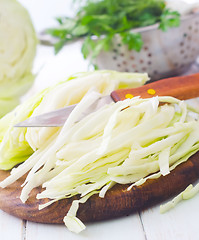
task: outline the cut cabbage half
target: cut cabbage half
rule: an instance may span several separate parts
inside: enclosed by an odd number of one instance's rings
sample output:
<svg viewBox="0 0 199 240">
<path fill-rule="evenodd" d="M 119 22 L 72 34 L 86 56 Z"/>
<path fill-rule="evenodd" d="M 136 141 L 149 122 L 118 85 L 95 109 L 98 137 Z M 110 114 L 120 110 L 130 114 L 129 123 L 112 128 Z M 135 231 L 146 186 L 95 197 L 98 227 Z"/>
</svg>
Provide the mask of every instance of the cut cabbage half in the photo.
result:
<svg viewBox="0 0 199 240">
<path fill-rule="evenodd" d="M 34 116 L 70 105 L 78 103 L 86 94 L 88 92 L 94 89 L 102 95 L 107 95 L 114 90 L 125 87 L 137 87 L 143 85 L 148 79 L 148 75 L 139 73 L 124 73 L 112 71 L 92 71 L 94 72 L 80 73 L 72 76 L 68 79 L 52 87 L 46 89 L 37 95 L 20 105 L 10 113 L 0 119 L 0 169 L 8 170 L 17 164 L 25 161 L 35 150 L 42 148 L 49 138 L 50 138 L 60 130 L 60 128 L 13 128 L 14 125 L 32 116 Z M 12 0 L 8 0 L 8 2 L 12 2 Z"/>
</svg>

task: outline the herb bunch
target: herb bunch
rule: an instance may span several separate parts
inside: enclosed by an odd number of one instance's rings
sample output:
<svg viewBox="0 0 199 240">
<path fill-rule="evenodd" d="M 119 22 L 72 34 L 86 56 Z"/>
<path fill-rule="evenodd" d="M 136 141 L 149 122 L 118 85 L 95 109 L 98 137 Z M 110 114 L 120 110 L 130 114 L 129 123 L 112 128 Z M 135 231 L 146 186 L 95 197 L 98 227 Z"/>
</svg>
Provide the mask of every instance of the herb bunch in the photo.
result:
<svg viewBox="0 0 199 240">
<path fill-rule="evenodd" d="M 103 50 L 105 51 L 109 51 L 112 45 L 112 41 L 116 33 L 120 35 L 122 43 L 127 45 L 129 50 L 133 50 L 140 51 L 142 47 L 143 43 L 141 35 L 138 33 L 133 33 L 132 29 L 139 27 L 147 26 L 159 22 L 159 28 L 164 31 L 171 27 L 177 27 L 180 23 L 180 14 L 177 12 L 166 8 L 165 1 L 161 0 L 94 0 L 87 0 L 85 5 L 81 6 L 74 18 L 62 17 L 57 18 L 59 26 L 55 28 L 48 29 L 47 32 L 58 39 L 58 41 L 55 45 L 55 52 L 57 53 L 63 46 L 63 45 L 69 41 L 84 37 L 84 41 L 82 47 L 82 53 L 85 59 L 89 56 L 93 59 Z M 95 41 L 93 38 L 95 35 Z"/>
</svg>

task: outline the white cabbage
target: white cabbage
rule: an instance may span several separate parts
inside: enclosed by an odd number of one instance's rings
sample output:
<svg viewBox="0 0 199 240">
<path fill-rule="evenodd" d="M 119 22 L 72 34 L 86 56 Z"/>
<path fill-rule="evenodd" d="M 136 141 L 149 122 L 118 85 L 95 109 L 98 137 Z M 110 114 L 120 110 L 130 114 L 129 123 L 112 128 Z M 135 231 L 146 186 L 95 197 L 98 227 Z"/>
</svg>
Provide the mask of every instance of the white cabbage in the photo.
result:
<svg viewBox="0 0 199 240">
<path fill-rule="evenodd" d="M 0 120 L 0 169 L 8 170 L 17 164 L 25 160 L 35 151 L 43 147 L 48 140 L 50 138 L 59 131 L 60 128 L 18 128 L 13 128 L 13 126 L 19 122 L 24 120 L 31 116 L 35 116 L 46 112 L 54 110 L 70 105 L 78 103 L 84 96 L 88 92 L 94 89 L 103 95 L 107 95 L 114 90 L 125 87 L 137 87 L 143 85 L 148 79 L 147 74 L 131 73 L 123 73 L 111 71 L 93 71 L 95 72 L 83 73 L 79 73 L 60 83 L 43 91 L 39 94 L 31 99 L 20 105 L 15 109 Z M 77 131 L 74 137 L 78 134 L 86 134 L 83 132 Z M 12 0 L 8 0 L 9 3 Z M 95 131 L 97 131 L 97 125 Z"/>
<path fill-rule="evenodd" d="M 19 104 L 19 97 L 27 91 L 32 84 L 34 79 L 32 72 L 32 68 L 33 62 L 36 52 L 36 48 L 38 40 L 29 15 L 25 8 L 20 5 L 16 0 L 0 0 L 0 117 L 11 110 Z"/>
</svg>

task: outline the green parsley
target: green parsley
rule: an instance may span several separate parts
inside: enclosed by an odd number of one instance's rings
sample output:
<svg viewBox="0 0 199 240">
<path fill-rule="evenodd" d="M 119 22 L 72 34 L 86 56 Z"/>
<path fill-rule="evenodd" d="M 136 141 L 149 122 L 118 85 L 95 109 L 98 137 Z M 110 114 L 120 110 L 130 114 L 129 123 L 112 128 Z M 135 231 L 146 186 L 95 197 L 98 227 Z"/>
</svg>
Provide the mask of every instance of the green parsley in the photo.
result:
<svg viewBox="0 0 199 240">
<path fill-rule="evenodd" d="M 159 22 L 159 28 L 164 31 L 171 27 L 177 27 L 180 23 L 180 14 L 177 12 L 166 8 L 166 3 L 162 0 L 95 0 L 87 0 L 84 5 L 79 8 L 74 18 L 64 17 L 57 18 L 59 25 L 58 27 L 46 30 L 47 32 L 58 39 L 58 41 L 55 45 L 55 50 L 56 54 L 67 42 L 83 37 L 84 41 L 82 47 L 82 53 L 85 59 L 86 58 L 90 57 L 91 61 L 98 56 L 101 51 L 109 51 L 111 48 L 113 39 L 116 34 L 120 35 L 122 43 L 127 45 L 129 50 L 140 51 L 143 45 L 141 34 L 132 32 L 132 29 L 145 26 L 151 25 Z"/>
</svg>

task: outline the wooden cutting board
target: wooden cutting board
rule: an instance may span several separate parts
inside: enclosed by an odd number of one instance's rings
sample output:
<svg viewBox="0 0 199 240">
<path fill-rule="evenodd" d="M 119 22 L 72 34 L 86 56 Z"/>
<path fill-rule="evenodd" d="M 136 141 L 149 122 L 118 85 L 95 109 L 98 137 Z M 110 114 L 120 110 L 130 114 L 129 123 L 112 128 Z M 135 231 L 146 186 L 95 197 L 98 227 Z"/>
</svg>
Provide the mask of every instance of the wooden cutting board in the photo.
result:
<svg viewBox="0 0 199 240">
<path fill-rule="evenodd" d="M 100 198 L 96 195 L 92 196 L 85 204 L 81 204 L 79 209 L 77 215 L 83 222 L 96 221 L 108 219 L 130 214 L 136 211 L 142 210 L 164 201 L 176 195 L 185 189 L 190 184 L 195 182 L 199 177 L 199 151 L 186 162 L 181 164 L 169 174 L 153 180 L 147 180 L 142 186 L 134 187 L 129 191 L 127 191 L 128 185 L 116 185 L 106 193 L 105 198 Z M 24 176 L 4 189 L 0 188 L 0 209 L 19 218 L 35 222 L 48 223 L 63 223 L 63 219 L 70 207 L 72 202 L 75 198 L 61 200 L 47 207 L 42 210 L 38 210 L 38 206 L 49 201 L 48 199 L 37 200 L 36 195 L 43 190 L 40 188 L 33 189 L 28 200 L 24 205 L 19 198 L 21 191 L 21 185 L 24 181 L 26 176 Z M 168 80 L 163 80 L 146 85 L 143 87 L 135 89 L 133 93 L 134 96 L 139 95 L 141 96 L 144 90 L 144 97 L 151 97 L 147 90 L 151 89 L 159 95 L 169 95 L 177 97 L 181 99 L 187 99 L 193 97 L 199 96 L 199 74 L 195 74 L 191 76 L 187 77 L 170 78 L 168 86 Z M 0 182 L 11 173 L 8 171 L 0 171 Z M 130 92 L 125 90 L 119 92 L 119 100 L 121 98 Z M 118 98 L 118 92 L 115 93 L 115 98 Z M 159 86 L 159 82 L 163 81 Z"/>
<path fill-rule="evenodd" d="M 92 196 L 86 203 L 80 205 L 77 216 L 84 222 L 88 222 L 109 219 L 130 214 L 137 211 L 150 207 L 158 203 L 160 203 L 176 195 L 185 189 L 190 183 L 194 183 L 199 177 L 199 152 L 198 152 L 190 158 L 187 162 L 181 164 L 169 174 L 163 177 L 162 175 L 159 179 L 147 180 L 142 186 L 134 187 L 129 191 L 127 191 L 128 185 L 120 185 L 118 184 L 108 191 L 104 198 L 101 198 L 97 195 Z M 36 194 L 43 190 L 40 188 L 33 189 L 27 202 L 23 204 L 20 199 L 21 185 L 25 179 L 25 176 L 24 176 L 11 185 L 4 189 L 0 189 L 0 208 L 4 211 L 20 218 L 35 222 L 46 223 L 63 223 L 63 219 L 70 207 L 72 201 L 76 198 L 61 200 L 41 210 L 38 210 L 38 206 L 49 201 L 48 199 L 44 199 L 40 200 L 36 199 Z M 0 182 L 9 175 L 9 171 L 0 171 Z"/>
</svg>

